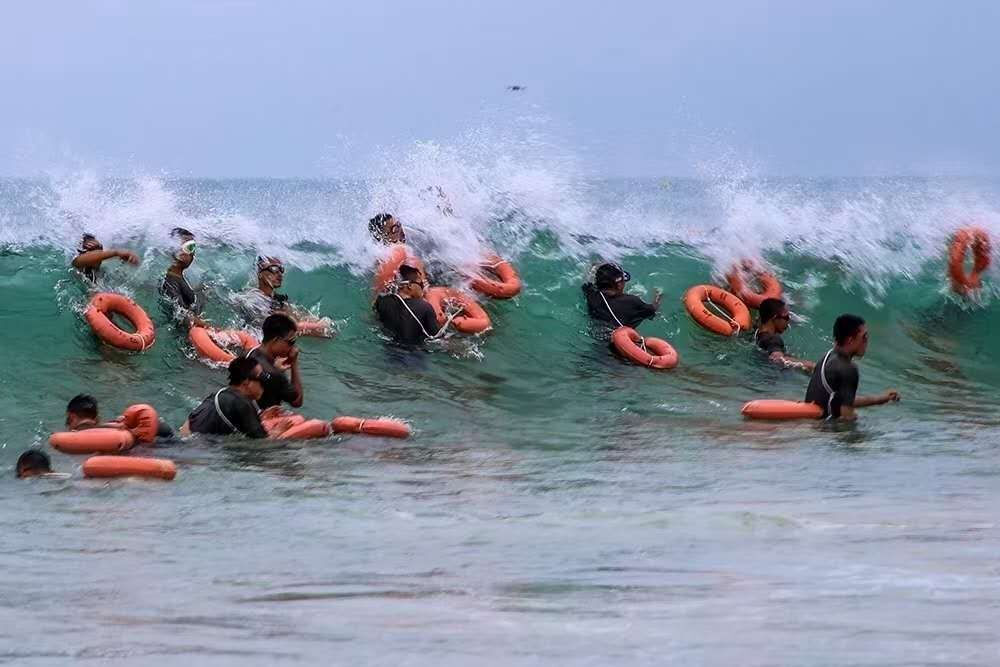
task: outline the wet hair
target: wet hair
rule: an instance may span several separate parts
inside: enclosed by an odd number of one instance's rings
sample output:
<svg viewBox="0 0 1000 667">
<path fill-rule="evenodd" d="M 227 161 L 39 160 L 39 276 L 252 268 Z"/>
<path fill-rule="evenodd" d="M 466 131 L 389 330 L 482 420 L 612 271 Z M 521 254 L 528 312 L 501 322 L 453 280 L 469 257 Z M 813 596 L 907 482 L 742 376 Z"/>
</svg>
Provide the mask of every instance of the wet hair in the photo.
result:
<svg viewBox="0 0 1000 667">
<path fill-rule="evenodd" d="M 51 472 L 51 462 L 49 456 L 40 450 L 33 449 L 23 452 L 19 457 L 16 464 L 16 474 L 20 477 L 25 472 L 29 470 L 36 470 L 46 472 Z"/>
<path fill-rule="evenodd" d="M 181 227 L 175 227 L 171 230 L 170 235 L 172 237 L 179 238 L 185 240 L 192 240 L 196 237 L 193 233 L 186 229 Z"/>
<path fill-rule="evenodd" d="M 230 386 L 237 386 L 248 380 L 256 378 L 255 369 L 260 365 L 256 360 L 245 356 L 234 358 L 229 364 L 228 369 L 228 381 Z"/>
<path fill-rule="evenodd" d="M 838 345 L 844 343 L 849 338 L 856 334 L 861 327 L 865 324 L 865 320 L 859 316 L 851 314 L 842 314 L 836 320 L 834 324 L 833 331 L 834 340 Z"/>
<path fill-rule="evenodd" d="M 417 282 L 422 282 L 421 277 L 422 279 L 421 271 L 415 267 L 404 264 L 399 267 L 398 272 L 404 281 Z"/>
<path fill-rule="evenodd" d="M 97 401 L 93 396 L 85 394 L 79 394 L 71 399 L 67 405 L 66 412 L 83 418 L 96 419 L 98 416 L 98 405 Z"/>
<path fill-rule="evenodd" d="M 368 226 L 369 231 L 373 238 L 378 241 L 385 241 L 384 225 L 394 217 L 390 214 L 386 213 L 379 213 L 370 219 Z"/>
<path fill-rule="evenodd" d="M 275 339 L 284 338 L 297 331 L 297 327 L 296 322 L 286 315 L 280 313 L 276 313 L 267 317 L 262 324 L 263 342 L 268 342 Z"/>
<path fill-rule="evenodd" d="M 595 283 L 598 288 L 607 288 L 614 287 L 620 279 L 626 279 L 626 273 L 619 265 L 612 263 L 603 263 L 595 270 Z"/>
<path fill-rule="evenodd" d="M 780 299 L 774 298 L 767 298 L 762 301 L 759 307 L 760 324 L 765 324 L 783 311 L 786 307 L 786 302 Z"/>
</svg>

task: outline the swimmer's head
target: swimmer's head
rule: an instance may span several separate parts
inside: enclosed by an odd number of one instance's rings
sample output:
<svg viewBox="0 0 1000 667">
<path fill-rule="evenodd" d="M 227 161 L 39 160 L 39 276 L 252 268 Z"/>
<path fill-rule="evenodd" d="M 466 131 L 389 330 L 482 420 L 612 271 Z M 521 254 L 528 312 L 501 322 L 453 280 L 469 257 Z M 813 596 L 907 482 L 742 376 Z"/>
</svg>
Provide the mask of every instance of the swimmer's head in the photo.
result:
<svg viewBox="0 0 1000 667">
<path fill-rule="evenodd" d="M 760 324 L 763 325 L 772 321 L 775 332 L 782 333 L 787 330 L 790 320 L 790 313 L 785 302 L 783 300 L 775 298 L 769 298 L 762 301 L 759 307 Z"/>
<path fill-rule="evenodd" d="M 228 367 L 228 385 L 248 398 L 255 401 L 259 399 L 263 393 L 263 387 L 261 381 L 261 367 L 255 360 L 247 357 L 238 357 L 231 361 Z"/>
<path fill-rule="evenodd" d="M 85 394 L 79 394 L 71 399 L 67 405 L 66 410 L 66 427 L 71 431 L 76 430 L 83 426 L 97 423 L 99 419 L 98 412 L 98 405 L 96 399 L 92 396 Z"/>
<path fill-rule="evenodd" d="M 39 450 L 28 450 L 20 455 L 17 461 L 16 468 L 16 476 L 19 478 L 25 478 L 49 474 L 52 473 L 50 460 L 47 454 Z"/>
<path fill-rule="evenodd" d="M 399 221 L 393 216 L 387 213 L 380 213 L 369 220 L 369 231 L 375 241 L 382 244 L 387 245 L 398 243 L 405 243 L 406 237 L 403 227 Z"/>
<path fill-rule="evenodd" d="M 604 263 L 597 267 L 595 271 L 595 283 L 598 288 L 603 289 L 619 288 L 624 290 L 624 283 L 628 282 L 631 278 L 630 274 L 626 271 L 617 263 Z"/>
<path fill-rule="evenodd" d="M 262 326 L 262 344 L 269 344 L 275 356 L 287 356 L 295 345 L 297 340 L 297 323 L 285 314 L 275 313 L 265 319 Z"/>
<path fill-rule="evenodd" d="M 179 248 L 174 252 L 173 257 L 174 261 L 180 268 L 185 269 L 189 267 L 193 262 L 196 249 L 196 243 L 194 234 L 184 228 L 176 227 L 171 230 L 171 236 L 179 240 Z"/>
<path fill-rule="evenodd" d="M 426 287 L 424 274 L 417 268 L 404 264 L 399 267 L 398 272 L 400 277 L 397 282 L 398 292 L 401 296 L 408 298 L 422 298 Z"/>
<path fill-rule="evenodd" d="M 81 238 L 81 241 L 77 251 L 80 254 L 97 250 L 103 250 L 103 246 L 99 240 L 93 235 L 89 233 L 84 233 Z"/>
<path fill-rule="evenodd" d="M 863 357 L 867 349 L 869 337 L 865 320 L 859 316 L 851 314 L 842 314 L 836 320 L 834 325 L 833 334 L 837 347 L 846 355 L 852 357 Z"/>
<path fill-rule="evenodd" d="M 281 259 L 275 257 L 258 256 L 256 264 L 257 269 L 259 286 L 274 289 L 282 287 L 285 268 Z"/>
</svg>

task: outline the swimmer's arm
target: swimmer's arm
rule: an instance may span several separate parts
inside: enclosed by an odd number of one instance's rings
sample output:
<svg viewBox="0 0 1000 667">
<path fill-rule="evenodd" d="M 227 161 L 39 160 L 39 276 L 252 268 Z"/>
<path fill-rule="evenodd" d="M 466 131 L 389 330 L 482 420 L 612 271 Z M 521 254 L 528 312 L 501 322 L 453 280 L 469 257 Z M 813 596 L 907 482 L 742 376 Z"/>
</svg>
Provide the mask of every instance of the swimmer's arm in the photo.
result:
<svg viewBox="0 0 1000 667">
<path fill-rule="evenodd" d="M 656 289 L 654 297 L 652 304 L 654 310 L 658 311 L 661 305 L 663 293 L 661 289 Z"/>
<path fill-rule="evenodd" d="M 135 253 L 125 250 L 111 249 L 113 250 L 94 250 L 80 254 L 72 260 L 72 266 L 78 269 L 99 268 L 102 262 L 108 259 L 116 258 L 133 265 L 139 265 L 139 258 Z"/>
<path fill-rule="evenodd" d="M 784 354 L 783 352 L 777 351 L 770 354 L 769 359 L 773 362 L 781 364 L 788 368 L 794 368 L 802 371 L 808 374 L 812 373 L 815 367 L 815 362 L 795 358 Z"/>
<path fill-rule="evenodd" d="M 290 366 L 291 374 L 291 385 L 295 395 L 293 399 L 288 401 L 290 405 L 297 408 L 302 406 L 304 395 L 299 368 L 299 352 L 298 348 L 293 348 L 288 357 L 288 362 Z"/>
<path fill-rule="evenodd" d="M 859 408 L 882 405 L 892 402 L 897 402 L 901 399 L 899 392 L 894 390 L 889 390 L 883 394 L 876 396 L 862 396 L 855 399 L 853 407 Z"/>
<path fill-rule="evenodd" d="M 430 337 L 430 340 L 435 340 L 443 337 L 449 327 L 456 316 L 457 317 L 462 311 L 456 311 L 447 316 L 446 322 L 445 322 L 434 335 Z"/>
</svg>

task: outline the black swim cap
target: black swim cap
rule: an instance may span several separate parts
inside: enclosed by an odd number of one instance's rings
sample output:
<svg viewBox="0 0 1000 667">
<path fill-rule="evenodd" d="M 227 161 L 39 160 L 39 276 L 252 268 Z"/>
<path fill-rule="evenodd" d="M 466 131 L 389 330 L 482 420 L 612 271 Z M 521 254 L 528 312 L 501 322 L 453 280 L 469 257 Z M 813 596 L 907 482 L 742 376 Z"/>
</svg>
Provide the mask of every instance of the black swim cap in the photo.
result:
<svg viewBox="0 0 1000 667">
<path fill-rule="evenodd" d="M 620 280 L 629 281 L 632 276 L 617 263 L 604 263 L 597 268 L 595 272 L 595 284 L 600 288 L 605 288 L 612 287 Z"/>
</svg>

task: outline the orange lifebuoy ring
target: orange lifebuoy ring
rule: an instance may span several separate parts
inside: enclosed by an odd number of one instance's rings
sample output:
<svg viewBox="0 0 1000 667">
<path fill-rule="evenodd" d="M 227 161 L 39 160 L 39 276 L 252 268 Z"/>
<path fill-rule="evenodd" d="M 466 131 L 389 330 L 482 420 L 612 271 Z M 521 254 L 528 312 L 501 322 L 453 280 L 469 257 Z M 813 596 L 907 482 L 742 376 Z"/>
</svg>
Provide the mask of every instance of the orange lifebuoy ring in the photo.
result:
<svg viewBox="0 0 1000 667">
<path fill-rule="evenodd" d="M 485 257 L 481 265 L 481 270 L 496 275 L 496 280 L 481 273 L 473 277 L 470 286 L 476 291 L 491 297 L 501 299 L 508 299 L 518 295 L 522 288 L 522 282 L 515 268 L 507 261 L 494 254 Z"/>
<path fill-rule="evenodd" d="M 463 314 L 456 316 L 452 322 L 455 329 L 463 333 L 476 334 L 488 330 L 491 326 L 490 318 L 480 304 L 468 293 L 457 289 L 446 287 L 433 287 L 425 292 L 425 298 L 435 311 L 439 323 L 442 327 L 447 320 L 444 308 L 444 301 L 455 301 L 462 307 Z"/>
<path fill-rule="evenodd" d="M 329 436 L 331 432 L 331 427 L 329 423 L 323 420 L 313 419 L 307 420 L 303 419 L 300 423 L 294 425 L 289 428 L 276 437 L 281 440 L 302 439 L 310 439 L 321 438 Z"/>
<path fill-rule="evenodd" d="M 341 416 L 333 419 L 330 424 L 334 433 L 359 433 L 376 436 L 400 438 L 407 438 L 411 432 L 410 426 L 399 420 L 385 418 L 381 419 L 365 419 L 354 417 Z"/>
<path fill-rule="evenodd" d="M 419 258 L 412 254 L 408 246 L 404 244 L 396 244 L 385 259 L 379 261 L 376 267 L 374 281 L 374 289 L 377 295 L 383 293 L 389 284 L 394 281 L 400 266 L 406 264 L 424 272 L 424 264 Z"/>
<path fill-rule="evenodd" d="M 176 475 L 176 466 L 172 461 L 164 459 L 124 456 L 94 456 L 87 459 L 83 465 L 83 473 L 86 478 L 112 478 L 129 476 L 160 479 L 169 481 L 174 479 Z"/>
<path fill-rule="evenodd" d="M 766 399 L 752 401 L 745 404 L 741 411 L 747 419 L 766 420 L 819 419 L 823 417 L 823 408 L 815 403 L 811 403 L 783 400 Z"/>
<path fill-rule="evenodd" d="M 959 294 L 964 294 L 973 289 L 981 288 L 981 274 L 987 270 L 991 262 L 991 245 L 988 233 L 980 228 L 969 227 L 959 230 L 954 236 L 949 253 L 949 274 L 951 279 L 953 291 Z M 965 258 L 970 246 L 973 252 L 973 267 L 971 273 L 965 273 Z"/>
<path fill-rule="evenodd" d="M 783 292 L 781 284 L 775 276 L 749 261 L 745 261 L 733 267 L 727 276 L 728 283 L 731 291 L 743 301 L 750 308 L 757 309 L 764 300 L 771 298 L 780 299 Z M 760 293 L 755 291 L 743 280 L 745 273 L 756 279 L 761 289 Z"/>
<path fill-rule="evenodd" d="M 51 435 L 49 439 L 50 446 L 66 454 L 82 454 L 111 453 L 125 451 L 133 447 L 136 441 L 135 436 L 127 430 L 118 428 L 98 427 L 78 431 L 58 432 Z"/>
<path fill-rule="evenodd" d="M 84 314 L 85 318 L 98 337 L 106 343 L 122 349 L 141 352 L 152 346 L 155 341 L 155 329 L 152 321 L 142 308 L 129 298 L 119 294 L 109 293 L 98 293 L 91 300 Z M 117 326 L 110 318 L 110 313 L 116 313 L 127 319 L 136 329 L 135 333 L 126 332 Z"/>
<path fill-rule="evenodd" d="M 189 339 L 195 349 L 202 358 L 218 363 L 227 364 L 237 357 L 224 349 L 220 343 L 234 346 L 238 345 L 248 351 L 252 349 L 258 345 L 258 341 L 247 332 L 236 330 L 221 330 L 209 329 L 202 327 L 194 326 L 189 329 Z"/>
<path fill-rule="evenodd" d="M 674 348 L 667 342 L 661 339 L 649 337 L 645 338 L 641 337 L 635 329 L 623 326 L 618 328 L 612 333 L 611 340 L 614 346 L 623 356 L 637 364 L 656 369 L 672 369 L 678 365 L 678 355 Z"/>
<path fill-rule="evenodd" d="M 750 314 L 746 305 L 736 296 L 726 291 L 711 285 L 699 285 L 691 288 L 684 294 L 684 305 L 691 317 L 700 325 L 706 329 L 723 336 L 731 336 L 750 327 Z M 706 306 L 707 301 L 725 310 L 729 318 L 724 318 L 710 311 Z"/>
<path fill-rule="evenodd" d="M 156 409 L 147 404 L 136 404 L 127 408 L 121 417 L 121 421 L 140 443 L 151 443 L 155 441 L 159 428 L 159 417 Z"/>
</svg>

